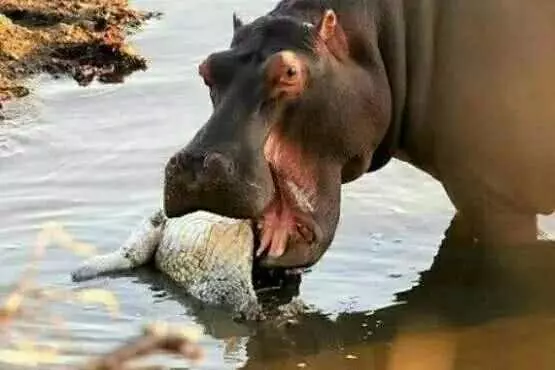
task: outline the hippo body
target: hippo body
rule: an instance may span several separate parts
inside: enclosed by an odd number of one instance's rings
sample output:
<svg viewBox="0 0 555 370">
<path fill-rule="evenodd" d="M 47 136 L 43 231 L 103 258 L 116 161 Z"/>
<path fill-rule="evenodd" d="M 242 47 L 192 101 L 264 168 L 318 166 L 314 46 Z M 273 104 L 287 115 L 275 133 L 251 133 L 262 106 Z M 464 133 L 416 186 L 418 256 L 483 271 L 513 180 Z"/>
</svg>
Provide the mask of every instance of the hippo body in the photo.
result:
<svg viewBox="0 0 555 370">
<path fill-rule="evenodd" d="M 140 222 L 140 226 L 132 233 L 120 249 L 112 253 L 95 257 L 85 262 L 71 274 L 75 281 L 88 280 L 105 274 L 129 270 L 153 262 L 157 269 L 164 273 L 189 294 L 203 304 L 230 309 L 234 314 L 250 320 L 259 319 L 262 315 L 253 283 L 253 257 L 254 251 L 253 233 L 250 221 L 231 219 L 203 212 L 196 213 L 175 219 L 169 220 L 160 211 Z"/>
<path fill-rule="evenodd" d="M 545 0 L 283 0 L 267 14 L 247 24 L 234 16 L 234 34 L 228 49 L 210 54 L 198 69 L 209 90 L 214 112 L 196 136 L 169 160 L 166 168 L 165 213 L 172 218 L 201 209 L 232 217 L 249 218 L 258 225 L 261 243 L 258 252 L 265 266 L 280 267 L 311 266 L 321 258 L 333 240 L 339 217 L 341 185 L 383 168 L 393 158 L 401 159 L 434 176 L 444 187 L 460 216 L 469 220 L 470 230 L 478 239 L 505 244 L 526 242 L 537 238 L 537 214 L 552 214 L 555 204 L 555 1 Z"/>
<path fill-rule="evenodd" d="M 407 42 L 406 102 L 399 141 L 394 154 L 428 172 L 441 182 L 459 213 L 471 219 L 478 235 L 491 242 L 514 243 L 529 242 L 536 237 L 536 214 L 552 214 L 555 207 L 555 152 L 552 148 L 555 138 L 555 45 L 551 40 L 555 40 L 555 3 L 541 0 L 524 3 L 514 0 L 498 0 L 476 1 L 449 0 L 412 2 L 408 7 Z"/>
</svg>

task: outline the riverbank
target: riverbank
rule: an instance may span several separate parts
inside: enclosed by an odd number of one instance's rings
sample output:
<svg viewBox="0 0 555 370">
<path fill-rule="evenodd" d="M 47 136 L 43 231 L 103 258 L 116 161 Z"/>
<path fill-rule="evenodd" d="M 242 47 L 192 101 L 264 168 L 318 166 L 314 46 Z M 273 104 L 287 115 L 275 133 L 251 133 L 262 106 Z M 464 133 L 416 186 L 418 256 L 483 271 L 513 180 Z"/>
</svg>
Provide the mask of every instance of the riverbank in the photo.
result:
<svg viewBox="0 0 555 370">
<path fill-rule="evenodd" d="M 48 73 L 56 77 L 69 76 L 82 85 L 87 85 L 96 79 L 106 83 L 118 83 L 133 72 L 147 69 L 147 60 L 138 54 L 126 43 L 126 37 L 132 32 L 137 30 L 149 19 L 160 14 L 130 8 L 127 0 L 0 0 L 0 110 L 3 102 L 30 94 L 25 84 L 25 79 L 37 73 Z"/>
</svg>

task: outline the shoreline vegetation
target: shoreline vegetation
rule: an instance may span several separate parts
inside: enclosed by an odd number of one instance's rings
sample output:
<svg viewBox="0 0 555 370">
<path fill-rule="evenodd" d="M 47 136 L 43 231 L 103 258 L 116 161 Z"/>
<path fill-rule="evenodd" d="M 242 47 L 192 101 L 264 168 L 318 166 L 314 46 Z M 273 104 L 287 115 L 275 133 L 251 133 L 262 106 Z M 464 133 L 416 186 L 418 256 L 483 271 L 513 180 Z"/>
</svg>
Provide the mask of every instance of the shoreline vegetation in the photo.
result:
<svg viewBox="0 0 555 370">
<path fill-rule="evenodd" d="M 4 102 L 30 94 L 25 79 L 40 73 L 47 73 L 56 78 L 67 76 L 71 77 L 80 85 L 85 86 L 96 80 L 105 83 L 122 83 L 125 77 L 136 71 L 147 69 L 147 60 L 138 54 L 126 43 L 126 37 L 139 30 L 147 20 L 160 17 L 161 13 L 131 9 L 127 0 L 0 0 L 0 111 Z"/>
</svg>

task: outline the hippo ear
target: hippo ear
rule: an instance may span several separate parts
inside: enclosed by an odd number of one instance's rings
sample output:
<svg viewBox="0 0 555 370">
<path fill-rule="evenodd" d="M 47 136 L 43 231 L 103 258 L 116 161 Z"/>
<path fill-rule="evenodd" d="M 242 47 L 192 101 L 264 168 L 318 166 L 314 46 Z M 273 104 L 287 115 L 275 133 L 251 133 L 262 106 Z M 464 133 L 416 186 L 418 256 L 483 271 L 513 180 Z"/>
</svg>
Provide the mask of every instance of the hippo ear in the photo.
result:
<svg viewBox="0 0 555 370">
<path fill-rule="evenodd" d="M 325 11 L 325 12 L 317 28 L 319 37 L 326 42 L 330 40 L 334 37 L 338 24 L 337 15 L 333 10 L 329 9 Z"/>
<path fill-rule="evenodd" d="M 238 30 L 239 28 L 243 27 L 244 23 L 234 11 L 233 16 L 233 22 L 234 32 Z"/>
<path fill-rule="evenodd" d="M 327 50 L 339 59 L 344 59 L 349 53 L 349 49 L 347 37 L 340 23 L 336 14 L 333 10 L 329 9 L 325 11 L 325 12 L 316 29 L 319 42 L 325 45 Z"/>
</svg>

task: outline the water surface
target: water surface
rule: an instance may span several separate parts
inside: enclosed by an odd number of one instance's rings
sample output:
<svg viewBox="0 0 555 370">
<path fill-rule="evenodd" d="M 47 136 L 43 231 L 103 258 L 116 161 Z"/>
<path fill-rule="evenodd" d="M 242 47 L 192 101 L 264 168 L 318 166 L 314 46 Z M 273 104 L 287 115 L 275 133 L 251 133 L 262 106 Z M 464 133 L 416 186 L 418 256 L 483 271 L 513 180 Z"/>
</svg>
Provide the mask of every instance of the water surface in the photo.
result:
<svg viewBox="0 0 555 370">
<path fill-rule="evenodd" d="M 422 284 L 405 297 L 395 295 L 417 286 L 421 272 L 430 268 L 454 213 L 440 185 L 425 174 L 396 161 L 383 170 L 343 188 L 342 218 L 334 244 L 322 261 L 303 278 L 299 296 L 313 308 L 298 325 L 277 330 L 246 327 L 232 322 L 225 314 L 200 311 L 154 273 L 102 279 L 77 286 L 69 281 L 69 273 L 82 259 L 62 249 L 50 248 L 41 265 L 40 283 L 48 287 L 71 289 L 91 287 L 113 290 L 121 302 L 121 315 L 114 320 L 97 308 L 63 305 L 56 310 L 78 336 L 70 341 L 48 331 L 44 336 L 72 350 L 66 361 L 80 361 L 86 355 L 102 353 L 136 333 L 142 323 L 157 320 L 200 325 L 205 333 L 201 342 L 208 356 L 196 369 L 291 369 L 302 367 L 321 369 L 546 369 L 555 367 L 555 318 L 546 292 L 551 248 L 528 248 L 525 256 L 514 257 L 510 252 L 502 268 L 517 269 L 520 283 L 498 278 L 507 276 L 506 271 L 483 275 L 481 267 L 473 272 L 474 259 L 456 255 L 469 241 L 456 235 L 443 243 L 454 246 L 444 259 L 438 259 Z M 165 12 L 165 16 L 134 37 L 136 47 L 151 60 L 149 71 L 133 74 L 124 85 L 80 87 L 70 81 L 53 81 L 47 77 L 37 78 L 34 95 L 8 107 L 8 120 L 0 125 L 0 246 L 2 266 L 0 273 L 0 296 L 5 295 L 22 273 L 38 231 L 47 222 L 61 222 L 77 239 L 96 245 L 101 253 L 117 248 L 136 224 L 160 204 L 162 169 L 168 157 L 189 140 L 210 114 L 208 94 L 196 72 L 197 64 L 209 53 L 226 47 L 230 39 L 234 9 L 248 20 L 271 9 L 275 1 L 217 0 L 211 2 L 135 0 L 136 6 Z M 28 325 L 30 330 L 51 329 L 51 323 Z M 186 368 L 186 363 L 164 359 L 168 366 Z M 515 286 L 533 295 L 523 296 Z M 532 261 L 523 267 L 517 261 Z"/>
</svg>

